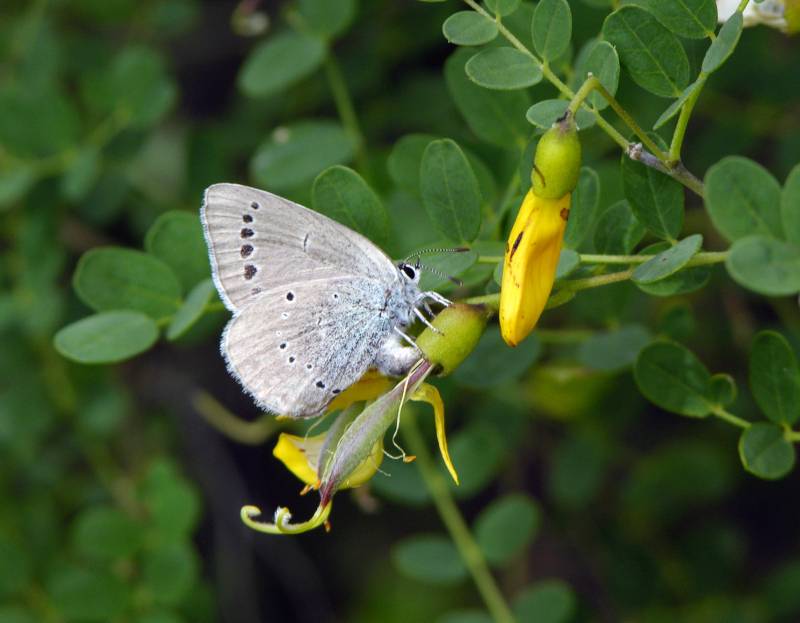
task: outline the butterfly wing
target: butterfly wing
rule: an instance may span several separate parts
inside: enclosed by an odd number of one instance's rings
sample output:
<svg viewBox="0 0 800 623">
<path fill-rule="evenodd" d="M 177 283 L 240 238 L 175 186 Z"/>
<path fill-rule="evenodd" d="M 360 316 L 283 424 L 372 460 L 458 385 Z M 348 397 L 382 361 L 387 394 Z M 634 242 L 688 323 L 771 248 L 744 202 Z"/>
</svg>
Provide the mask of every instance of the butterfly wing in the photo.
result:
<svg viewBox="0 0 800 623">
<path fill-rule="evenodd" d="M 397 278 L 397 270 L 390 258 L 368 239 L 325 216 L 271 193 L 241 185 L 224 183 L 210 186 L 205 193 L 201 214 L 215 283 L 226 306 L 234 312 L 244 307 L 253 296 L 265 291 L 306 281 L 335 278 L 347 275 L 369 277 L 390 284 Z"/>
<path fill-rule="evenodd" d="M 230 370 L 262 408 L 275 413 L 295 417 L 308 417 L 319 415 L 337 394 L 359 379 L 374 361 L 375 354 L 391 331 L 393 325 L 385 312 L 387 293 L 380 282 L 363 277 L 321 278 L 296 283 L 261 293 L 229 322 L 223 337 L 222 350 Z"/>
</svg>

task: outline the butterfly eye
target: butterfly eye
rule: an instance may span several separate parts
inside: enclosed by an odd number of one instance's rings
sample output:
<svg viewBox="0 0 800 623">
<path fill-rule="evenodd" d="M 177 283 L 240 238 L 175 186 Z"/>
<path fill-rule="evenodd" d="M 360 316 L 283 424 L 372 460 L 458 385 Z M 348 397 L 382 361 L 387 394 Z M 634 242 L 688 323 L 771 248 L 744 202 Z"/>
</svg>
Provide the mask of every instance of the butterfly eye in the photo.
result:
<svg viewBox="0 0 800 623">
<path fill-rule="evenodd" d="M 413 280 L 416 275 L 415 269 L 411 266 L 407 264 L 400 265 L 402 271 L 409 280 Z"/>
</svg>

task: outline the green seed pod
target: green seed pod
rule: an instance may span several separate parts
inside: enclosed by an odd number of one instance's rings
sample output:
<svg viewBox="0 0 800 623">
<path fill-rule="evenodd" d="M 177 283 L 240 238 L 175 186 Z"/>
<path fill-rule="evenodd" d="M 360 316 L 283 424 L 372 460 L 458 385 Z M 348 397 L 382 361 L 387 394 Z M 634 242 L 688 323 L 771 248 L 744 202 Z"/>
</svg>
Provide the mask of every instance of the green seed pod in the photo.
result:
<svg viewBox="0 0 800 623">
<path fill-rule="evenodd" d="M 438 314 L 432 324 L 440 331 L 437 333 L 428 328 L 419 335 L 416 341 L 417 345 L 423 352 L 427 360 L 436 365 L 438 374 L 447 375 L 457 368 L 475 347 L 486 325 L 488 317 L 485 307 L 458 303 L 448 307 Z"/>
<path fill-rule="evenodd" d="M 577 130 L 572 113 L 567 112 L 564 117 L 555 123 L 540 139 L 537 146 L 534 159 L 534 167 L 531 174 L 533 192 L 536 196 L 547 199 L 558 199 L 573 191 L 578 181 L 581 163 L 581 148 Z"/>
</svg>

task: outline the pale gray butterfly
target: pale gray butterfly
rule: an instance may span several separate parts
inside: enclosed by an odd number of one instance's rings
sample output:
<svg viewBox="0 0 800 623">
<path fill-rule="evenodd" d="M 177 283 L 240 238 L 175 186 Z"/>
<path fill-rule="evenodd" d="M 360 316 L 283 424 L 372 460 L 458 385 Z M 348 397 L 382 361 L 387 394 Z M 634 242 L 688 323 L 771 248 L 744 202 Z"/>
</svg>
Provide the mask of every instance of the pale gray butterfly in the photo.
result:
<svg viewBox="0 0 800 623">
<path fill-rule="evenodd" d="M 370 240 L 325 216 L 276 195 L 242 185 L 224 183 L 211 186 L 205 192 L 201 215 L 215 284 L 224 304 L 234 313 L 222 336 L 221 350 L 230 371 L 263 409 L 292 417 L 311 417 L 321 414 L 336 395 L 358 380 L 370 366 L 387 375 L 398 376 L 406 373 L 422 355 L 403 331 L 416 317 L 429 324 L 419 308 L 429 299 L 447 306 L 449 302 L 436 292 L 422 292 L 419 287 L 419 267 L 403 262 L 396 264 Z M 404 347 L 403 338 L 412 345 Z"/>
</svg>

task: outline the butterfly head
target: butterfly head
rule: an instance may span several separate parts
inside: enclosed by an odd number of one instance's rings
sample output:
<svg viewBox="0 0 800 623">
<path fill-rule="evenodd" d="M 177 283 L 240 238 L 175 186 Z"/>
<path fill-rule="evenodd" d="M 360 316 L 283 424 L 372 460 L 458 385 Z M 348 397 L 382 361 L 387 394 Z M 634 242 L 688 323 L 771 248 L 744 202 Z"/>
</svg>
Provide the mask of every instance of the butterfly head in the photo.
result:
<svg viewBox="0 0 800 623">
<path fill-rule="evenodd" d="M 419 262 L 412 264 L 405 262 L 401 262 L 397 264 L 398 270 L 404 280 L 409 283 L 418 284 L 420 277 L 420 268 Z"/>
</svg>

